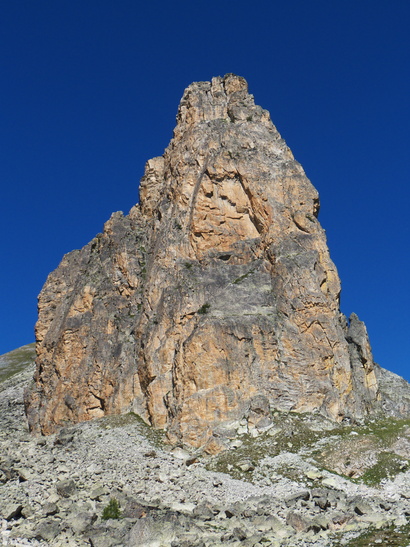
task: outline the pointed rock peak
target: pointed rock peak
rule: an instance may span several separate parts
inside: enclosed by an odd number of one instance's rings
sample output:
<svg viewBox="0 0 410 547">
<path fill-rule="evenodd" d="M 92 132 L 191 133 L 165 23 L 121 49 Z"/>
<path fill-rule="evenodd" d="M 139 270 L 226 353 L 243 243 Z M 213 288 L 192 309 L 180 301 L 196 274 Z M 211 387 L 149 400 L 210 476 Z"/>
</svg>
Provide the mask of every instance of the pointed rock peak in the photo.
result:
<svg viewBox="0 0 410 547">
<path fill-rule="evenodd" d="M 190 85 L 184 93 L 178 112 L 178 125 L 164 155 L 148 161 L 140 189 L 141 203 L 127 216 L 116 214 L 107 222 L 104 232 L 81 250 L 66 256 L 57 270 L 50 275 L 39 297 L 39 317 L 36 328 L 37 358 L 36 386 L 25 397 L 30 428 L 48 434 L 65 424 L 132 410 L 153 426 L 166 429 L 170 440 L 217 452 L 229 438 L 220 433 L 241 424 L 241 431 L 256 435 L 270 426 L 272 409 L 301 412 L 318 412 L 334 420 L 363 418 L 380 408 L 380 398 L 372 355 L 364 325 L 353 315 L 348 328 L 339 310 L 340 279 L 328 251 L 325 234 L 317 219 L 318 194 L 269 119 L 269 113 L 255 104 L 243 78 L 231 74 Z"/>
<path fill-rule="evenodd" d="M 248 93 L 248 84 L 244 78 L 233 74 L 228 74 L 223 77 L 214 77 L 211 82 L 196 82 L 190 85 L 185 91 L 179 106 L 177 121 L 180 124 L 192 124 L 202 122 L 208 122 L 213 120 L 238 121 L 256 121 L 261 119 L 263 112 L 268 120 L 269 118 L 268 113 L 260 108 L 255 106 L 253 96 Z"/>
</svg>

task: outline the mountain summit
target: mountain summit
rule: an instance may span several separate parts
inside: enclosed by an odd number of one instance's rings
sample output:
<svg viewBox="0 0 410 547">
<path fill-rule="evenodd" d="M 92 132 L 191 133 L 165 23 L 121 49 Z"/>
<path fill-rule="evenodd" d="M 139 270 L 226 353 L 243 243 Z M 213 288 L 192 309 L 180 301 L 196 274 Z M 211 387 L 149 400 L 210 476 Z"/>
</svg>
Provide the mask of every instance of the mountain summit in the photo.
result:
<svg viewBox="0 0 410 547">
<path fill-rule="evenodd" d="M 36 327 L 37 367 L 34 386 L 26 393 L 26 410 L 31 430 L 52 433 L 60 426 L 101 416 L 132 411 L 154 427 L 166 429 L 171 442 L 183 442 L 213 453 L 224 447 L 224 438 L 241 428 L 262 430 L 270 426 L 272 409 L 301 412 L 318 412 L 336 421 L 359 420 L 378 413 L 405 414 L 410 412 L 408 384 L 374 364 L 365 326 L 353 313 L 348 322 L 339 309 L 340 279 L 328 251 L 324 230 L 318 222 L 319 196 L 273 124 L 267 111 L 256 105 L 244 79 L 232 74 L 188 86 L 180 103 L 173 139 L 163 155 L 148 161 L 140 187 L 140 201 L 127 216 L 115 212 L 99 234 L 86 246 L 65 256 L 57 270 L 50 274 L 39 298 L 39 319 Z M 389 386 L 392 394 L 400 383 L 403 395 L 399 401 L 384 394 L 382 386 Z"/>
</svg>

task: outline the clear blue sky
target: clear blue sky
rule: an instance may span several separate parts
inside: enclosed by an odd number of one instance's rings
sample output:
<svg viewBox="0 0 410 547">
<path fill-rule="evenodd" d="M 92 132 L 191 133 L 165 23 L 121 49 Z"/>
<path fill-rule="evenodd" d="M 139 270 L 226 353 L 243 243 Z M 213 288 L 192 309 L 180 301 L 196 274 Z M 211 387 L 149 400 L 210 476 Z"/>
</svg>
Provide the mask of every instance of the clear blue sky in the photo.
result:
<svg viewBox="0 0 410 547">
<path fill-rule="evenodd" d="M 146 160 L 163 152 L 172 135 L 178 103 L 186 85 L 232 71 L 246 78 L 257 103 L 270 110 L 272 119 L 321 195 L 321 223 L 327 231 L 330 250 L 342 280 L 342 309 L 347 315 L 354 311 L 367 323 L 376 361 L 410 380 L 409 358 L 410 302 L 408 283 L 410 220 L 409 150 L 410 140 L 410 2 L 406 0 L 319 0 L 219 1 L 57 0 L 16 0 L 0 3 L 0 122 L 1 240 L 0 299 L 1 305 L 0 354 L 34 340 L 33 329 L 36 318 L 36 298 L 49 272 L 57 267 L 62 255 L 89 242 L 114 210 L 128 211 L 138 199 L 138 185 Z"/>
</svg>

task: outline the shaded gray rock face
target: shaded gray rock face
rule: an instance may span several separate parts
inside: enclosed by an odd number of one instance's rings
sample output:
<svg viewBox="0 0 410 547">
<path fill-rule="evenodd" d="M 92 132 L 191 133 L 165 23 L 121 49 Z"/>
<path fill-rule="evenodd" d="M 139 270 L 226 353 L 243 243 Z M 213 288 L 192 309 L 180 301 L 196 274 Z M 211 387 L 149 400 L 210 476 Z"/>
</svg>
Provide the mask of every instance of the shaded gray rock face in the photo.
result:
<svg viewBox="0 0 410 547">
<path fill-rule="evenodd" d="M 361 399 L 368 413 L 376 412 L 388 416 L 404 417 L 410 415 L 410 387 L 408 382 L 399 376 L 381 367 L 373 361 L 372 351 L 370 345 L 367 330 L 365 324 L 358 318 L 356 314 L 352 313 L 347 324 L 345 319 L 341 319 L 345 327 L 346 339 L 349 346 L 349 352 L 353 375 L 355 389 L 354 390 L 356 397 Z M 363 389 L 366 380 L 364 370 L 374 370 L 375 380 L 377 387 L 377 398 L 376 405 L 373 398 L 368 397 L 369 392 Z"/>
<path fill-rule="evenodd" d="M 126 216 L 115 212 L 100 234 L 84 248 L 65 256 L 56 272 L 51 273 L 39 297 L 39 317 L 36 329 L 37 367 L 34 386 L 26 394 L 26 410 L 31 430 L 48 434 L 67 424 L 132 410 L 156 428 L 165 428 L 172 442 L 180 441 L 213 453 L 224 447 L 214 434 L 219 425 L 247 418 L 251 424 L 269 427 L 269 409 L 318 412 L 334 420 L 359 419 L 382 410 L 383 404 L 365 326 L 353 315 L 348 326 L 342 321 L 339 306 L 340 282 L 326 244 L 325 233 L 318 221 L 319 196 L 269 118 L 269 113 L 256 105 L 244 79 L 231 74 L 190 85 L 185 91 L 179 107 L 173 139 L 163 156 L 148 161 L 140 189 L 141 202 Z M 389 413 L 407 412 L 409 407 L 390 403 Z"/>
<path fill-rule="evenodd" d="M 378 381 L 380 397 L 382 405 L 383 413 L 389 416 L 406 416 L 410 415 L 410 392 L 408 382 L 396 374 L 383 368 L 376 364 L 375 369 L 376 376 Z"/>
</svg>

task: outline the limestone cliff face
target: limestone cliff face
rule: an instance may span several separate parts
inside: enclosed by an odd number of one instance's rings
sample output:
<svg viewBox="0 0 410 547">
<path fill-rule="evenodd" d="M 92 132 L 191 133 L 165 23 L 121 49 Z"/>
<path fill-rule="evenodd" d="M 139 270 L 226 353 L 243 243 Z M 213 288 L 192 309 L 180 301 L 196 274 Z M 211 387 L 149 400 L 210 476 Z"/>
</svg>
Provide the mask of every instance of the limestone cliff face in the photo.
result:
<svg viewBox="0 0 410 547">
<path fill-rule="evenodd" d="M 61 425 L 113 413 L 134 411 L 155 427 L 167 429 L 170 439 L 217 451 L 219 426 L 245 418 L 251 426 L 269 423 L 269 408 L 302 412 L 317 411 L 339 421 L 347 417 L 358 419 L 382 407 L 371 351 L 364 325 L 353 315 L 349 326 L 339 310 L 340 280 L 327 248 L 325 234 L 318 221 L 319 196 L 272 123 L 268 112 L 255 105 L 244 78 L 231 75 L 187 87 L 180 104 L 173 138 L 163 156 L 148 161 L 140 189 L 140 200 L 127 217 L 115 212 L 101 233 L 83 249 L 66 255 L 57 270 L 50 275 L 39 297 L 36 386 L 25 396 L 30 429 L 49 434 Z"/>
</svg>

